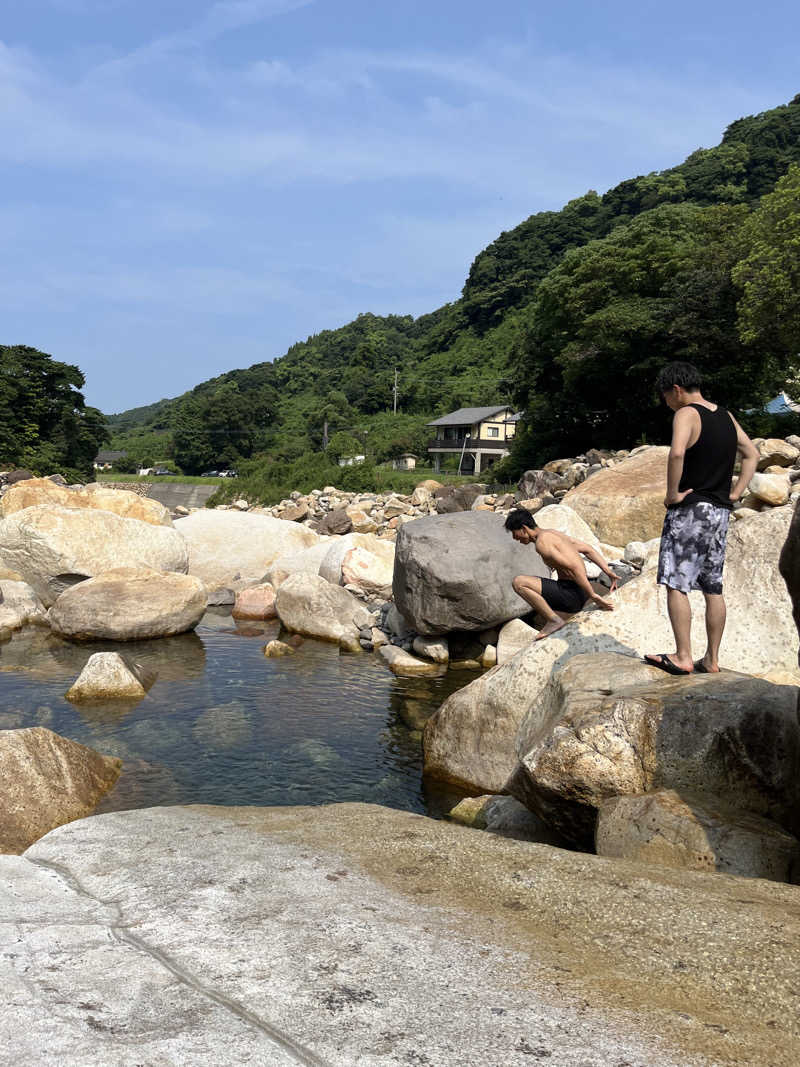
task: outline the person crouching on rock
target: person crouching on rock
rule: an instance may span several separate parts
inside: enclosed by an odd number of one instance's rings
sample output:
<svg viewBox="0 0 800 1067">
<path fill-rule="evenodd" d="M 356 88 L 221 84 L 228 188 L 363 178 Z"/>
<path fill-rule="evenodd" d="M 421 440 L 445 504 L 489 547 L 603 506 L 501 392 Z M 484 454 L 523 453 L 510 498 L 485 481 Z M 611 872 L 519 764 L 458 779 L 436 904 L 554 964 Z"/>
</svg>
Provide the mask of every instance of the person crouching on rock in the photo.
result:
<svg viewBox="0 0 800 1067">
<path fill-rule="evenodd" d="M 666 513 L 661 538 L 657 582 L 667 587 L 667 609 L 676 644 L 676 653 L 645 654 L 644 661 L 671 675 L 719 672 L 718 654 L 727 617 L 722 582 L 729 516 L 734 503 L 742 496 L 756 468 L 759 452 L 731 414 L 722 406 L 708 401 L 701 393 L 701 374 L 692 364 L 677 362 L 666 365 L 657 375 L 656 390 L 674 413 L 671 445 L 667 465 Z M 695 588 L 703 592 L 706 609 L 707 650 L 701 660 L 693 662 L 691 644 L 692 609 L 687 594 Z M 737 454 L 741 456 L 741 472 L 733 488 L 732 483 Z"/>
<path fill-rule="evenodd" d="M 532 514 L 522 507 L 510 511 L 504 527 L 511 532 L 514 540 L 523 545 L 534 544 L 540 557 L 558 576 L 557 580 L 521 575 L 513 579 L 513 590 L 536 611 L 545 617 L 546 621 L 535 640 L 544 639 L 562 628 L 570 616 L 582 610 L 588 601 L 592 601 L 604 610 L 614 610 L 613 603 L 596 593 L 588 580 L 581 556 L 585 556 L 600 567 L 611 580 L 610 593 L 617 588 L 617 579 L 600 553 L 590 545 L 574 539 L 560 532 L 539 528 Z"/>
</svg>

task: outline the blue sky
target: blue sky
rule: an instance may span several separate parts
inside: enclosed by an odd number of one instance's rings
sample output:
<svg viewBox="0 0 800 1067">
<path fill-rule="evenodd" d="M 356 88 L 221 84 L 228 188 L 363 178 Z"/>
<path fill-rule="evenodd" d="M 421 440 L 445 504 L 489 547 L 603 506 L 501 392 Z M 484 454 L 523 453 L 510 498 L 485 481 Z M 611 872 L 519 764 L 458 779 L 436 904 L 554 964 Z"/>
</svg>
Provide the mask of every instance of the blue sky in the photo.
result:
<svg viewBox="0 0 800 1067">
<path fill-rule="evenodd" d="M 795 3 L 685 2 L 458 0 L 0 0 L 0 247 L 0 343 L 29 343 L 84 370 L 87 401 L 110 413 L 179 393 L 223 371 L 282 355 L 291 343 L 350 320 L 360 312 L 421 314 L 457 297 L 472 259 L 491 240 L 535 211 L 554 208 L 591 188 L 602 191 L 624 178 L 673 165 L 697 147 L 713 145 L 733 119 L 787 102 L 799 91 L 800 6 Z"/>
</svg>

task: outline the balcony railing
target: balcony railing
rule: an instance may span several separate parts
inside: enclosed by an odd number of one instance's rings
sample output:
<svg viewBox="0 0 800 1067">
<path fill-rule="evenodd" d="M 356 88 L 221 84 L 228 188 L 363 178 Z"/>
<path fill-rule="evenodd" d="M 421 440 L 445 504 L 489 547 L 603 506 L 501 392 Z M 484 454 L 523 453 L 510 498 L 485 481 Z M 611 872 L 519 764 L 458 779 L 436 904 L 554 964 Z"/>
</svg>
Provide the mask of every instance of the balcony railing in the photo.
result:
<svg viewBox="0 0 800 1067">
<path fill-rule="evenodd" d="M 463 447 L 468 452 L 476 449 L 493 450 L 509 450 L 512 439 L 506 440 L 494 438 L 487 438 L 459 437 L 461 438 L 435 438 L 427 444 L 427 451 L 461 451 Z"/>
</svg>

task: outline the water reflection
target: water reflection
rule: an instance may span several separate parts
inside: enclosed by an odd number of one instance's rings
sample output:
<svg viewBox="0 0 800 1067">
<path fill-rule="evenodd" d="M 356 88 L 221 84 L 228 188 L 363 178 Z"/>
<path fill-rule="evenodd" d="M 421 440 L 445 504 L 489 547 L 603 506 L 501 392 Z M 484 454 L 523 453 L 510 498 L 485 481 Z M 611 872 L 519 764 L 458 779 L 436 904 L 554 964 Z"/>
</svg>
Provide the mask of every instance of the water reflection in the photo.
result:
<svg viewBox="0 0 800 1067">
<path fill-rule="evenodd" d="M 197 632 L 167 639 L 129 643 L 99 642 L 71 644 L 40 628 L 26 628 L 0 647 L 0 728 L 40 725 L 125 761 L 118 785 L 104 800 L 101 811 L 159 804 L 192 803 L 279 805 L 351 801 L 368 801 L 418 811 L 440 811 L 440 795 L 423 791 L 420 727 L 450 693 L 473 677 L 465 672 L 433 679 L 405 679 L 394 677 L 374 655 L 340 655 L 337 646 L 308 639 L 300 644 L 295 656 L 276 659 L 263 657 L 263 645 L 281 634 L 278 622 L 237 626 L 230 616 L 214 612 Z M 156 683 L 138 704 L 103 703 L 73 707 L 63 696 L 94 651 L 119 651 L 157 674 Z"/>
</svg>

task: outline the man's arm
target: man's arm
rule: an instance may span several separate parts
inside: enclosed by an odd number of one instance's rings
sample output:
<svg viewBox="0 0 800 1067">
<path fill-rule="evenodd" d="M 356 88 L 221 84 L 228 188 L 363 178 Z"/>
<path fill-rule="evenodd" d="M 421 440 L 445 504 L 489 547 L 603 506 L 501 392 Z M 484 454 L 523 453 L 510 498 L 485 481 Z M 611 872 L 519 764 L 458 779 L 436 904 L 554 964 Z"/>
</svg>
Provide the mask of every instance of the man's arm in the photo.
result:
<svg viewBox="0 0 800 1067">
<path fill-rule="evenodd" d="M 585 556 L 601 568 L 603 573 L 611 579 L 610 593 L 616 589 L 618 581 L 618 577 L 611 571 L 606 561 L 600 552 L 590 544 L 571 539 L 575 548 L 581 555 Z"/>
<path fill-rule="evenodd" d="M 731 416 L 737 431 L 737 450 L 741 458 L 741 467 L 740 474 L 730 494 L 730 499 L 737 502 L 745 491 L 756 470 L 759 457 L 757 449 L 738 423 L 736 419 Z"/>
<path fill-rule="evenodd" d="M 692 489 L 679 492 L 678 488 L 682 477 L 685 453 L 689 445 L 692 431 L 700 417 L 695 410 L 689 407 L 680 409 L 674 414 L 672 438 L 667 466 L 667 491 L 664 503 L 665 507 L 669 507 L 682 501 Z"/>
<path fill-rule="evenodd" d="M 550 554 L 552 561 L 560 576 L 567 575 L 580 587 L 586 598 L 609 607 L 613 605 L 594 590 L 589 581 L 575 541 L 567 535 L 559 533 L 554 541 Z"/>
</svg>

